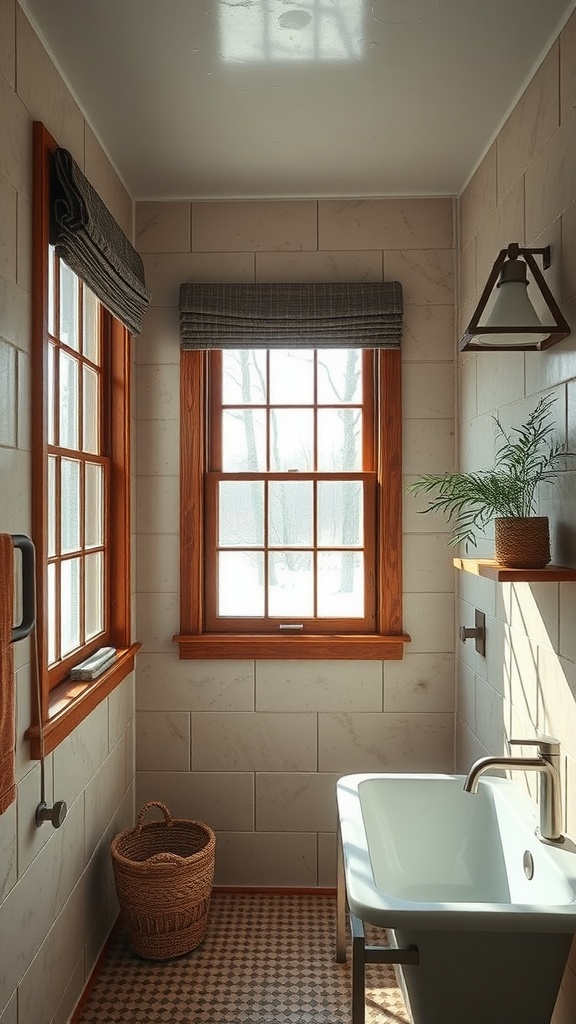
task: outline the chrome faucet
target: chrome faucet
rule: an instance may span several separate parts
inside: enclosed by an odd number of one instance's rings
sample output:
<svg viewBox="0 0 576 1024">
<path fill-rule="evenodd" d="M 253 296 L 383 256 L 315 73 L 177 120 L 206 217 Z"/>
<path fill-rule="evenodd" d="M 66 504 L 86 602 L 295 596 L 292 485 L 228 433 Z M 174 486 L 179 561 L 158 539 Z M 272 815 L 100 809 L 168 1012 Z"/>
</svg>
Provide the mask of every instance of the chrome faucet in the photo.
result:
<svg viewBox="0 0 576 1024">
<path fill-rule="evenodd" d="M 546 736 L 534 739 L 509 739 L 510 745 L 530 745 L 538 747 L 535 757 L 489 756 L 478 759 L 471 767 L 464 783 L 464 792 L 477 793 L 479 777 L 490 768 L 532 770 L 541 772 L 539 805 L 540 809 L 540 836 L 544 839 L 556 841 L 562 838 L 562 814 L 560 764 L 560 745 L 557 739 Z"/>
</svg>

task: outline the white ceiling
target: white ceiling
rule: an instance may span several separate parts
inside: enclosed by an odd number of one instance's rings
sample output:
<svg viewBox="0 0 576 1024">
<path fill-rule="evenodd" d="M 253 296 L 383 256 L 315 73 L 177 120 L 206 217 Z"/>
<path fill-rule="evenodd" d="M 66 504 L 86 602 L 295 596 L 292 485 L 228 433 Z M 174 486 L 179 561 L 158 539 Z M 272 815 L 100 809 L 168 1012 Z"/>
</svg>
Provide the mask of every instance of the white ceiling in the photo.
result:
<svg viewBox="0 0 576 1024">
<path fill-rule="evenodd" d="M 136 199 L 203 198 L 342 197 L 458 194 L 576 2 L 572 0 L 20 0 L 132 195 Z"/>
</svg>

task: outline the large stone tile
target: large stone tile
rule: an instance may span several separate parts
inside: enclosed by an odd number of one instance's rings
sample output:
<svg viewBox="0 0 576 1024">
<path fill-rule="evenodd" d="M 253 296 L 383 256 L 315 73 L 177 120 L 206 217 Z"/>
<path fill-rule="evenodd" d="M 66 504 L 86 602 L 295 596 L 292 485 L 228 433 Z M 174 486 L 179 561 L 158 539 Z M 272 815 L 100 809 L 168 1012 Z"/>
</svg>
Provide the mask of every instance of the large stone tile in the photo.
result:
<svg viewBox="0 0 576 1024">
<path fill-rule="evenodd" d="M 454 597 L 448 593 L 411 593 L 404 596 L 404 628 L 411 637 L 410 651 L 417 653 L 429 653 L 452 652 L 454 648 Z"/>
<path fill-rule="evenodd" d="M 166 805 L 174 817 L 202 821 L 215 830 L 251 832 L 254 820 L 254 777 L 252 772 L 176 772 L 163 770 L 159 771 L 139 771 L 136 780 L 136 807 L 140 808 L 149 800 L 158 800 Z"/>
<path fill-rule="evenodd" d="M 560 112 L 561 118 L 563 121 L 576 105 L 576 12 L 574 12 L 565 26 L 560 36 Z"/>
<path fill-rule="evenodd" d="M 143 258 L 147 287 L 151 293 L 151 306 L 178 308 L 180 287 L 181 283 L 252 283 L 254 279 L 254 256 L 252 252 L 215 252 L 211 254 L 188 253 L 152 254 L 145 254 Z"/>
<path fill-rule="evenodd" d="M 398 662 L 389 661 L 384 664 L 384 711 L 389 712 L 453 712 L 455 701 L 454 656 L 446 653 L 433 654 L 421 653 L 412 653 L 409 649 L 405 654 L 403 660 Z"/>
<path fill-rule="evenodd" d="M 403 423 L 403 470 L 406 475 L 417 475 L 429 473 L 441 473 L 454 471 L 454 424 L 452 419 L 439 420 L 435 419 L 409 419 Z"/>
<path fill-rule="evenodd" d="M 165 253 L 190 252 L 191 231 L 190 227 L 191 215 L 190 203 L 184 202 L 138 202 L 135 206 L 135 246 L 139 252 Z"/>
<path fill-rule="evenodd" d="M 443 305 L 419 305 L 405 304 L 402 340 L 402 359 L 404 364 L 422 361 L 453 360 L 455 351 L 454 310 L 452 304 Z"/>
<path fill-rule="evenodd" d="M 316 727 L 316 715 L 309 713 L 194 713 L 192 721 L 192 766 L 195 771 L 269 771 L 308 772 L 316 769 L 317 748 Z"/>
<path fill-rule="evenodd" d="M 316 835 L 309 833 L 302 834 L 233 832 L 219 834 L 217 838 L 217 852 L 215 878 L 215 885 L 271 887 L 275 886 L 306 887 L 317 885 L 317 850 Z"/>
<path fill-rule="evenodd" d="M 381 282 L 383 277 L 382 252 L 378 251 L 326 252 L 255 252 L 256 281 L 260 283 L 305 282 L 313 283 L 336 282 Z"/>
<path fill-rule="evenodd" d="M 141 654 L 164 652 L 164 653 L 176 655 L 175 644 L 172 637 L 179 632 L 179 592 L 173 593 L 141 593 L 138 597 L 136 613 L 136 634 L 142 643 Z"/>
<path fill-rule="evenodd" d="M 179 536 L 171 534 L 145 534 L 136 538 L 136 583 L 137 591 L 153 593 L 164 592 L 173 592 L 179 588 L 179 559 L 180 551 Z"/>
<path fill-rule="evenodd" d="M 315 201 L 300 201 L 256 201 L 204 202 L 192 204 L 192 252 L 237 252 L 317 250 L 317 205 Z"/>
<path fill-rule="evenodd" d="M 454 383 L 454 371 L 452 362 L 442 362 L 436 363 L 427 362 L 419 364 L 408 364 L 403 375 L 402 392 L 402 411 L 404 419 L 451 419 L 454 415 L 455 388 Z"/>
<path fill-rule="evenodd" d="M 336 788 L 337 774 L 321 773 L 256 773 L 256 830 L 276 832 L 329 832 L 335 828 L 336 818 Z"/>
<path fill-rule="evenodd" d="M 402 285 L 405 303 L 420 305 L 445 305 L 454 302 L 454 252 L 448 249 L 415 250 L 392 250 L 384 252 L 384 272 L 385 280 L 398 280 Z"/>
<path fill-rule="evenodd" d="M 0 176 L 4 177 L 11 185 L 31 203 L 32 199 L 32 122 L 29 112 L 21 99 L 10 86 L 4 77 L 0 74 L 0 123 L 3 127 L 3 144 L 0 150 Z"/>
<path fill-rule="evenodd" d="M 374 661 L 256 661 L 256 710 L 272 712 L 312 712 L 332 710 L 353 711 L 379 711 L 382 706 L 382 667 L 380 662 Z"/>
<path fill-rule="evenodd" d="M 453 230 L 453 200 L 440 198 L 388 198 L 384 199 L 338 200 L 321 200 L 318 205 L 318 246 L 320 250 L 436 249 L 451 248 L 454 243 Z"/>
<path fill-rule="evenodd" d="M 497 195 L 497 174 L 496 143 L 493 143 L 481 162 L 465 189 L 459 201 L 460 224 L 460 250 L 464 251 L 496 209 L 498 200 Z"/>
<path fill-rule="evenodd" d="M 170 655 L 155 653 L 139 653 L 137 660 L 137 708 L 143 711 L 254 711 L 254 662 L 238 660 L 211 661 L 179 659 L 174 648 Z"/>
<path fill-rule="evenodd" d="M 108 158 L 100 142 L 88 124 L 86 124 L 84 149 L 85 153 L 85 173 L 88 179 L 107 207 L 130 242 L 133 242 L 133 201 Z"/>
<path fill-rule="evenodd" d="M 546 145 L 527 169 L 525 175 L 526 213 L 526 235 L 528 239 L 535 237 L 549 224 L 567 209 L 574 200 L 574 182 L 576 178 L 576 108 L 573 108 Z"/>
<path fill-rule="evenodd" d="M 54 789 L 55 799 L 64 799 L 70 804 L 76 799 L 101 766 L 108 753 L 108 710 L 105 700 L 54 750 Z"/>
<path fill-rule="evenodd" d="M 190 771 L 190 715 L 185 712 L 161 711 L 147 712 L 139 711 L 136 715 L 136 771 Z"/>
<path fill-rule="evenodd" d="M 84 170 L 84 118 L 78 106 L 20 6 L 17 6 L 17 92 L 33 119 L 42 121 L 59 145 L 69 150 L 80 167 Z M 25 196 L 31 201 L 31 192 L 24 191 Z M 29 129 L 31 149 L 32 132 L 30 123 Z"/>
<path fill-rule="evenodd" d="M 522 177 L 508 192 L 492 215 L 484 224 L 478 234 L 476 241 L 477 254 L 476 261 L 476 289 L 478 298 L 483 290 L 500 251 L 513 242 L 523 245 L 526 239 L 524 216 L 524 180 Z M 491 307 L 490 303 L 486 308 L 486 317 Z"/>
<path fill-rule="evenodd" d="M 136 527 L 138 535 L 162 533 L 166 535 L 178 535 L 180 518 L 179 497 L 179 478 L 176 474 L 172 476 L 163 475 L 160 487 L 157 476 L 153 475 L 140 475 L 137 480 L 136 505 Z"/>
<path fill-rule="evenodd" d="M 15 87 L 16 65 L 16 31 L 15 27 L 16 5 L 15 0 L 0 0 L 0 72 L 6 79 L 13 89 Z"/>
<path fill-rule="evenodd" d="M 405 537 L 403 547 L 403 569 L 404 593 L 425 593 L 434 592 L 453 593 L 455 584 L 455 570 L 453 566 L 454 549 L 448 546 L 448 537 L 444 534 L 425 533 L 421 535 L 412 534 Z"/>
<path fill-rule="evenodd" d="M 140 420 L 179 420 L 180 414 L 180 374 L 178 365 L 156 364 L 141 364 L 136 367 L 135 377 L 136 391 L 136 408 Z"/>
<path fill-rule="evenodd" d="M 155 367 L 159 364 L 179 367 L 180 363 L 179 315 L 177 305 L 164 307 L 149 305 L 144 316 L 143 330 L 135 344 L 135 361 L 136 365 L 149 364 Z"/>
<path fill-rule="evenodd" d="M 500 132 L 497 139 L 498 169 L 498 194 L 499 202 L 507 194 L 558 127 L 560 117 L 559 106 L 559 42 L 552 47 L 516 105 Z"/>
<path fill-rule="evenodd" d="M 359 714 L 320 714 L 318 723 L 319 733 L 319 771 L 341 774 L 376 771 L 407 772 L 451 770 L 453 745 L 453 717 L 451 713 L 413 713 Z"/>
<path fill-rule="evenodd" d="M 4 177 L 0 176 L 0 276 L 16 283 L 17 275 L 17 190 Z"/>
</svg>

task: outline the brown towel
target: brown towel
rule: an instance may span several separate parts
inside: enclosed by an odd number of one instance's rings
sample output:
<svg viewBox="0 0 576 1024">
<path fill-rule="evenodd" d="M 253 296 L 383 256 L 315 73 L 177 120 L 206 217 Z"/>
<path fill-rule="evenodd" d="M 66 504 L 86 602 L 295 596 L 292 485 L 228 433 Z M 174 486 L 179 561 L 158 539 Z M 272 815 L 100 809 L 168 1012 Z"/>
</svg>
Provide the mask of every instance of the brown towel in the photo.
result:
<svg viewBox="0 0 576 1024">
<path fill-rule="evenodd" d="M 14 668 L 12 640 L 14 591 L 14 550 L 11 536 L 7 534 L 0 534 L 0 815 L 4 812 L 16 798 L 15 773 L 15 701 Z"/>
</svg>

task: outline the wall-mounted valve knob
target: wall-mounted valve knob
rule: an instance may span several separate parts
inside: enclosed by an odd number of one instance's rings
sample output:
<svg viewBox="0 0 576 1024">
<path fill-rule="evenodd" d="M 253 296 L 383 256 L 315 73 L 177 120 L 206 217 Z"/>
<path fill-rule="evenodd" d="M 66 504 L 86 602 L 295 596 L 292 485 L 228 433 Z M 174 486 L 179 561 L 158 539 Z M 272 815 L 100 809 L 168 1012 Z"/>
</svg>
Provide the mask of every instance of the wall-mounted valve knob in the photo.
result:
<svg viewBox="0 0 576 1024">
<path fill-rule="evenodd" d="M 484 613 L 475 609 L 475 623 L 474 627 L 461 626 L 459 630 L 459 638 L 464 643 L 469 639 L 475 639 L 475 650 L 484 657 L 485 655 L 485 617 Z"/>
<path fill-rule="evenodd" d="M 37 806 L 35 814 L 35 823 L 38 828 L 46 821 L 50 821 L 54 828 L 60 828 L 64 821 L 67 814 L 67 805 L 65 801 L 56 801 L 51 809 L 43 801 Z"/>
</svg>

